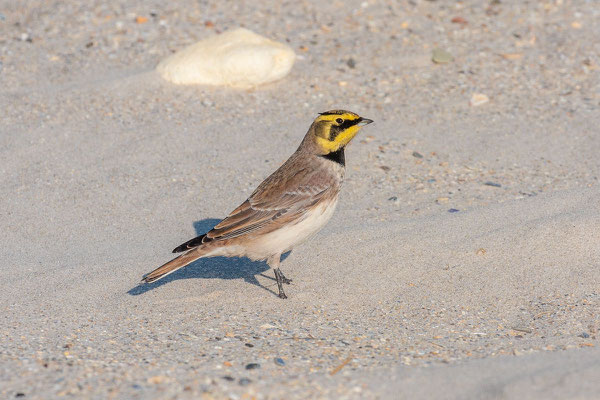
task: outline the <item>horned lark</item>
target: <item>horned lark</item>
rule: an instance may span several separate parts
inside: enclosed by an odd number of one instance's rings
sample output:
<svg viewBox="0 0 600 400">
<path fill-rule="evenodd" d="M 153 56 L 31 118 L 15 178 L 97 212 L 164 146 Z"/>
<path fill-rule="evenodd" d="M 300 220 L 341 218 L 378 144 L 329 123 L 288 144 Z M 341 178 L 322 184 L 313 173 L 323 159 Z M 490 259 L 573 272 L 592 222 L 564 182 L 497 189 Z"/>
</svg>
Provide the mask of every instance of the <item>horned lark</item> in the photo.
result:
<svg viewBox="0 0 600 400">
<path fill-rule="evenodd" d="M 292 282 L 284 276 L 279 268 L 281 255 L 303 242 L 316 233 L 328 222 L 334 211 L 345 172 L 345 147 L 363 126 L 374 121 L 345 110 L 333 110 L 322 113 L 315 119 L 297 150 L 283 165 L 261 183 L 249 198 L 207 233 L 190 240 L 172 250 L 185 253 L 143 276 L 142 283 L 152 283 L 200 258 L 217 256 L 238 257 L 245 256 L 253 260 L 265 260 L 274 271 L 280 298 L 286 299 L 282 284 Z"/>
</svg>

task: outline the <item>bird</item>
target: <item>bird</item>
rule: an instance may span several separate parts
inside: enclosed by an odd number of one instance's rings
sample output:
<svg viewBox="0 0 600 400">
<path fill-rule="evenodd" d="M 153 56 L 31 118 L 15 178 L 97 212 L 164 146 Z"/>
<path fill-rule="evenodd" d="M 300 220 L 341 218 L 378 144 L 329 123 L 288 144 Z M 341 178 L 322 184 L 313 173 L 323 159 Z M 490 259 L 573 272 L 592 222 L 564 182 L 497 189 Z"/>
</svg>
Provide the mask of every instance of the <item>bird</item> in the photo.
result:
<svg viewBox="0 0 600 400">
<path fill-rule="evenodd" d="M 209 231 L 176 247 L 173 252 L 182 254 L 142 277 L 141 284 L 152 283 L 201 258 L 218 256 L 233 257 L 246 257 L 255 261 L 264 259 L 273 271 L 278 288 L 278 298 L 287 299 L 282 284 L 290 284 L 292 280 L 285 277 L 280 269 L 281 256 L 307 240 L 323 228 L 333 215 L 345 175 L 345 148 L 362 127 L 374 121 L 345 110 L 331 110 L 318 114 L 296 151 L 273 173 L 264 180 L 245 201 Z"/>
</svg>

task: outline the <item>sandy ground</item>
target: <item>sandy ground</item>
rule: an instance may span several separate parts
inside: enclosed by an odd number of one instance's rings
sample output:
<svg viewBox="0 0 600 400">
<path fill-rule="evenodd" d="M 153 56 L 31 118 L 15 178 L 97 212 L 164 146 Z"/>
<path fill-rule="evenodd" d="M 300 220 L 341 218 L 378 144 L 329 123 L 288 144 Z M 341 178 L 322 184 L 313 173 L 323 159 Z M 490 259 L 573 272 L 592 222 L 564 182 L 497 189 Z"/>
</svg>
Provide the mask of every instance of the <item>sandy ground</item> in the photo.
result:
<svg viewBox="0 0 600 400">
<path fill-rule="evenodd" d="M 0 1 L 0 258 L 0 397 L 5 398 L 399 398 L 597 398 L 600 388 L 600 187 L 600 111 L 600 7 L 592 1 L 470 1 L 358 2 L 220 3 L 108 2 L 8 1 Z M 152 286 L 136 286 L 142 275 L 170 258 L 170 249 L 208 228 L 246 198 L 253 188 L 294 151 L 316 113 L 339 106 L 375 120 L 347 150 L 347 180 L 335 218 L 319 235 L 289 255 L 281 269 L 294 280 L 285 302 L 273 295 L 276 287 L 265 263 L 220 258 L 200 261 Z M 210 34 L 240 25 L 292 46 L 300 56 L 290 75 L 280 82 L 249 91 L 202 87 L 178 87 L 163 82 L 152 69 L 161 58 Z M 430 61 L 434 46 L 450 51 L 455 60 L 441 66 Z M 486 94 L 491 101 L 476 108 L 468 104 L 473 93 Z"/>
</svg>

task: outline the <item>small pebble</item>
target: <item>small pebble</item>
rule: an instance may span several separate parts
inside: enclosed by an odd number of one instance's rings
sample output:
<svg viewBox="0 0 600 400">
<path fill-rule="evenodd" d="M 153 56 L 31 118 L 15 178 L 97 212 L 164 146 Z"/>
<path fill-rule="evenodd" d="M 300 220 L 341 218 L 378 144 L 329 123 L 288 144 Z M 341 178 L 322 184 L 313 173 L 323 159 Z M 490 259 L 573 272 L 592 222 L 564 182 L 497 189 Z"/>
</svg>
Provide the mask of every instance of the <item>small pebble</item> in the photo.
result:
<svg viewBox="0 0 600 400">
<path fill-rule="evenodd" d="M 505 53 L 503 54 L 500 55 L 505 59 L 510 60 L 515 60 L 519 59 L 523 57 L 523 54 L 521 53 Z"/>
<path fill-rule="evenodd" d="M 455 17 L 450 20 L 452 21 L 450 22 L 462 25 L 467 25 L 468 23 L 468 21 L 462 17 L 458 16 Z"/>
<path fill-rule="evenodd" d="M 274 361 L 276 365 L 281 366 L 285 366 L 285 362 L 282 358 L 277 357 L 273 359 L 275 360 Z"/>
<path fill-rule="evenodd" d="M 479 93 L 474 93 L 471 98 L 469 102 L 470 106 L 476 107 L 485 104 L 489 102 L 489 98 L 487 95 Z"/>
<path fill-rule="evenodd" d="M 167 378 L 165 376 L 157 375 L 158 376 L 154 376 L 147 379 L 147 382 L 151 384 L 160 384 L 166 381 Z"/>
<path fill-rule="evenodd" d="M 459 212 L 460 210 L 453 208 L 452 208 L 448 210 L 448 212 L 453 213 Z"/>
<path fill-rule="evenodd" d="M 577 336 L 583 338 L 588 338 L 591 336 L 586 332 L 584 332 L 579 335 Z"/>
<path fill-rule="evenodd" d="M 21 392 L 17 392 L 15 395 L 15 397 L 24 397 L 25 395 L 25 394 Z"/>
<path fill-rule="evenodd" d="M 254 347 L 254 345 L 250 343 L 245 343 L 245 346 L 250 348 Z"/>
<path fill-rule="evenodd" d="M 245 368 L 247 370 L 257 369 L 260 368 L 260 364 L 256 363 L 250 363 L 246 365 Z"/>
<path fill-rule="evenodd" d="M 444 64 L 453 61 L 454 57 L 448 52 L 442 49 L 437 48 L 432 51 L 432 61 L 437 64 Z"/>
<path fill-rule="evenodd" d="M 252 381 L 248 378 L 241 378 L 239 381 L 239 385 L 244 386 L 245 386 L 249 385 Z"/>
<path fill-rule="evenodd" d="M 387 200 L 393 202 L 394 205 L 398 205 L 397 206 L 401 204 L 401 202 L 397 196 L 392 196 Z"/>
<path fill-rule="evenodd" d="M 20 37 L 21 42 L 22 41 L 25 41 L 30 43 L 32 42 L 32 38 L 30 37 L 28 33 L 22 33 Z"/>
<path fill-rule="evenodd" d="M 413 157 L 418 158 L 423 158 L 423 155 L 416 151 L 415 150 L 412 154 Z"/>
<path fill-rule="evenodd" d="M 227 381 L 231 381 L 229 382 L 236 380 L 233 377 L 229 376 L 223 376 L 222 378 Z"/>
<path fill-rule="evenodd" d="M 346 63 L 349 68 L 354 69 L 356 65 L 356 63 L 354 59 L 353 58 L 349 58 Z"/>
<path fill-rule="evenodd" d="M 494 182 L 488 181 L 483 184 L 487 186 L 497 187 L 501 187 L 501 184 L 496 183 Z"/>
</svg>

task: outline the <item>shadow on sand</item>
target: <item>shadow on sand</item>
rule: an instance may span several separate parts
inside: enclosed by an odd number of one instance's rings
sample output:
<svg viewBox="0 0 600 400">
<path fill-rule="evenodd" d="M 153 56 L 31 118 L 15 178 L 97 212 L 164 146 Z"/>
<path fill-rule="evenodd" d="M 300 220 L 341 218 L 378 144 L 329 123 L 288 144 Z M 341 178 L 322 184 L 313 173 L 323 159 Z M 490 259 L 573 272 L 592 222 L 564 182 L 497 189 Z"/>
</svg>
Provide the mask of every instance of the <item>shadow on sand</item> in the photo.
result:
<svg viewBox="0 0 600 400">
<path fill-rule="evenodd" d="M 274 280 L 274 277 L 262 274 L 270 269 L 265 261 L 252 261 L 247 258 L 210 257 L 212 258 L 202 258 L 156 282 L 151 284 L 139 284 L 135 287 L 129 290 L 127 293 L 134 296 L 140 295 L 175 280 L 196 278 L 203 279 L 243 279 L 247 282 L 260 287 L 276 295 L 276 292 L 264 286 L 256 279 L 256 275 L 261 275 L 266 278 Z M 194 227 L 197 235 L 204 234 L 217 224 L 221 220 L 211 218 L 194 222 Z M 289 252 L 282 256 L 283 261 L 289 254 Z"/>
</svg>

